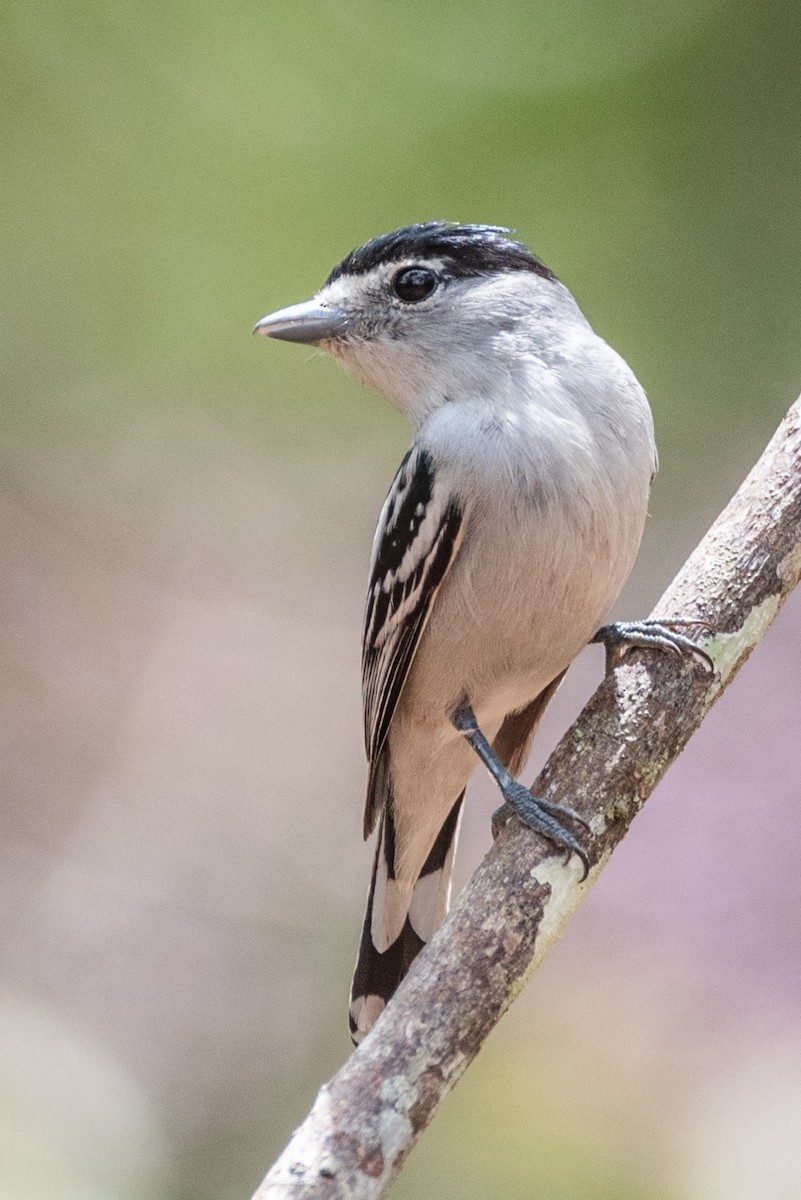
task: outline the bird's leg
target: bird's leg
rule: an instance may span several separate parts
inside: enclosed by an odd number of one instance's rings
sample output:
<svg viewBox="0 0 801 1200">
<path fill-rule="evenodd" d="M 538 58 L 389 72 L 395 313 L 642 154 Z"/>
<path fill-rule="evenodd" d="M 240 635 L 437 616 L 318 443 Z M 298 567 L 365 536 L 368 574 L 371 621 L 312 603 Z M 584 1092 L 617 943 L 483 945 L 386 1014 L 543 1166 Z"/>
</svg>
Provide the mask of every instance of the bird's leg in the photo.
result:
<svg viewBox="0 0 801 1200">
<path fill-rule="evenodd" d="M 653 648 L 673 653 L 681 657 L 687 655 L 696 657 L 710 672 L 715 673 L 714 661 L 704 649 L 689 637 L 677 630 L 683 627 L 695 627 L 711 631 L 711 627 L 704 621 L 690 619 L 670 618 L 665 620 L 655 619 L 627 622 L 617 622 L 601 627 L 592 638 L 590 642 L 603 644 L 606 652 L 606 673 L 610 672 L 621 660 L 627 650 L 633 648 Z"/>
<path fill-rule="evenodd" d="M 500 828 L 513 813 L 525 824 L 560 848 L 567 850 L 567 859 L 574 852 L 583 865 L 582 881 L 587 877 L 589 866 L 588 858 L 579 841 L 561 822 L 560 818 L 572 821 L 589 830 L 589 825 L 583 817 L 572 809 L 535 796 L 512 776 L 500 760 L 479 727 L 471 705 L 465 700 L 452 715 L 451 720 L 455 728 L 463 734 L 498 785 L 505 802 L 492 816 L 493 835 L 496 836 Z"/>
</svg>

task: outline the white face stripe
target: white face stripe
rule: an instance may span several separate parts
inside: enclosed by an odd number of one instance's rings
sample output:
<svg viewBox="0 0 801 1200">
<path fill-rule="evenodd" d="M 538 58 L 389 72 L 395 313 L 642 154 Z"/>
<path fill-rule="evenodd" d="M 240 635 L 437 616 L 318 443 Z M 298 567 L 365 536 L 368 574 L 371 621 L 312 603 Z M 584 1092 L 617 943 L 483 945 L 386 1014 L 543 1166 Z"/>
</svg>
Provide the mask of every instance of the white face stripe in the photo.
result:
<svg viewBox="0 0 801 1200">
<path fill-rule="evenodd" d="M 406 304 L 393 294 L 390 281 L 401 271 L 416 266 L 428 268 L 447 279 L 448 267 L 445 259 L 420 255 L 382 263 L 365 273 L 347 274 L 322 287 L 315 295 L 315 299 L 347 311 L 358 305 L 369 303 L 379 294 L 384 293 L 387 299 L 400 308 L 420 308 L 429 303 L 437 293 L 433 293 L 432 297 L 412 305 Z"/>
</svg>

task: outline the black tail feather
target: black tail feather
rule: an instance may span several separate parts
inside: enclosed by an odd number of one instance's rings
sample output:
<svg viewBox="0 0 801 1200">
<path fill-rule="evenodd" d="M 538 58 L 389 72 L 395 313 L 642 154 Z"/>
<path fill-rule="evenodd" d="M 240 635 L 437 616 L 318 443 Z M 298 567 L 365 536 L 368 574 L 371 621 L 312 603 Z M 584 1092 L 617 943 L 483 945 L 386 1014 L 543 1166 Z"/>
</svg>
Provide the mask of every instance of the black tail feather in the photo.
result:
<svg viewBox="0 0 801 1200">
<path fill-rule="evenodd" d="M 360 1041 L 375 1021 L 407 972 L 411 964 L 426 942 L 415 929 L 408 914 L 399 935 L 383 953 L 376 948 L 372 935 L 374 903 L 383 903 L 383 898 L 375 896 L 382 856 L 386 865 L 387 879 L 395 879 L 395 830 L 390 804 L 382 813 L 379 835 L 358 956 L 351 989 L 350 1030 L 354 1042 Z M 426 927 L 432 932 L 444 913 L 445 901 L 449 887 L 452 856 L 464 793 L 458 797 L 440 830 L 423 866 L 418 883 L 429 879 L 429 894 L 436 900 L 436 912 L 427 914 Z M 430 889 L 430 876 L 441 871 L 442 878 L 436 890 Z M 409 902 L 414 905 L 414 889 Z M 419 929 L 421 922 L 418 914 L 416 922 Z"/>
</svg>

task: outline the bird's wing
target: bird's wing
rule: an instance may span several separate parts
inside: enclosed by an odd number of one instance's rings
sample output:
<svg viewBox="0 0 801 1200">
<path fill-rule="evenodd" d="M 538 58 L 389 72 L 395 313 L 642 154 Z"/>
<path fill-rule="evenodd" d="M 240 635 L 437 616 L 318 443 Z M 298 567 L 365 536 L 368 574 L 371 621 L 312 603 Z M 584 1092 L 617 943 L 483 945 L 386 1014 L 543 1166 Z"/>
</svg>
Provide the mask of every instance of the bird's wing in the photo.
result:
<svg viewBox="0 0 801 1200">
<path fill-rule="evenodd" d="M 415 444 L 407 454 L 397 472 L 380 517 L 374 541 L 364 627 L 362 670 L 365 741 L 369 764 L 375 764 L 386 739 L 389 726 L 438 591 L 458 551 L 463 535 L 463 514 L 449 487 L 435 476 L 432 460 L 427 452 Z"/>
</svg>

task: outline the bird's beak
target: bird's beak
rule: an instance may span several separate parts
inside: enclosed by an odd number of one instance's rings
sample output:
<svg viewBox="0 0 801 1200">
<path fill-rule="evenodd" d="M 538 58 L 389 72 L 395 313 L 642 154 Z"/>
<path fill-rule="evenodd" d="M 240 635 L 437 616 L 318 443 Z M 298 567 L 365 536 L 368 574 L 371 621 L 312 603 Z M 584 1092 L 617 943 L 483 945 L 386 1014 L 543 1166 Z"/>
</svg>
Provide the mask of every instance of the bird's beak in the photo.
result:
<svg viewBox="0 0 801 1200">
<path fill-rule="evenodd" d="M 348 321 L 347 316 L 339 310 L 314 299 L 309 301 L 287 307 L 264 317 L 254 327 L 252 332 L 283 340 L 300 343 L 313 344 L 335 337 L 343 331 Z"/>
</svg>

